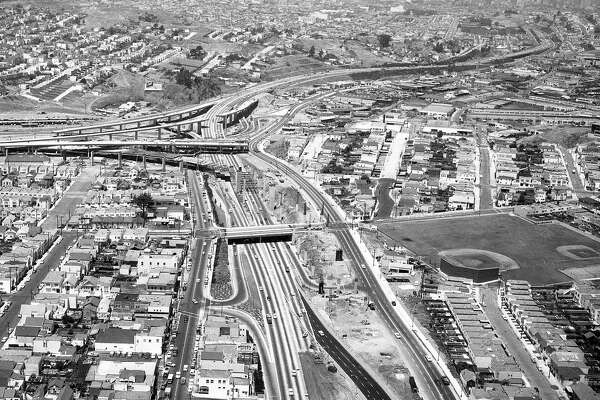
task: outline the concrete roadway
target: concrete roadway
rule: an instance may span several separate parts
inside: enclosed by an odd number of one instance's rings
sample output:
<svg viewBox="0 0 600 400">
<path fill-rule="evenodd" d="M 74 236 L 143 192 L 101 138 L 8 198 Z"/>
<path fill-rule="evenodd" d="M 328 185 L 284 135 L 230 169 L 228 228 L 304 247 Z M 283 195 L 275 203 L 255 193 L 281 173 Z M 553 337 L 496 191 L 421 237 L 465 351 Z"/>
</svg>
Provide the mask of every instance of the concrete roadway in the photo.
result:
<svg viewBox="0 0 600 400">
<path fill-rule="evenodd" d="M 427 393 L 435 399 L 454 399 L 455 395 L 449 387 L 439 384 L 442 375 L 434 364 L 427 361 L 421 344 L 414 334 L 397 315 L 393 307 L 388 301 L 386 296 L 377 279 L 368 268 L 363 269 L 359 266 L 367 263 L 361 251 L 348 230 L 342 229 L 334 233 L 348 258 L 353 259 L 357 275 L 365 285 L 367 294 L 375 305 L 383 320 L 391 331 L 399 333 L 401 337 L 398 344 L 402 349 L 406 361 L 421 387 L 421 393 Z M 284 173 L 306 192 L 315 204 L 323 204 L 325 214 L 329 216 L 330 221 L 337 222 L 343 222 L 336 209 L 330 205 L 322 193 L 315 188 L 298 173 L 286 164 L 274 159 L 274 157 L 261 153 L 255 153 L 258 157 Z"/>
<path fill-rule="evenodd" d="M 278 243 L 264 244 L 236 246 L 245 248 L 254 279 L 260 286 L 259 294 L 264 312 L 273 316 L 272 323 L 265 323 L 268 338 L 274 352 L 275 365 L 277 366 L 277 383 L 280 395 L 284 396 L 288 395 L 292 398 L 304 398 L 306 391 L 298 353 L 307 350 L 310 340 L 301 336 L 306 330 L 303 326 L 301 308 L 297 300 L 297 292 L 290 274 L 282 267 L 288 263 Z M 234 219 L 241 225 L 247 225 L 251 223 L 267 225 L 272 222 L 266 211 L 255 192 L 247 192 L 247 201 L 243 204 L 248 209 L 245 213 L 240 211 L 242 207 L 236 199 L 231 199 L 230 205 Z"/>
<path fill-rule="evenodd" d="M 575 167 L 575 162 L 571 153 L 563 146 L 559 146 L 566 164 L 567 169 L 573 188 L 574 192 L 579 196 L 583 197 L 593 195 L 593 192 L 586 190 L 577 171 Z M 574 169 L 577 172 L 573 173 Z"/>
<path fill-rule="evenodd" d="M 479 147 L 480 161 L 480 169 L 479 173 L 480 177 L 480 181 L 479 185 L 480 191 L 479 206 L 480 210 L 488 210 L 493 208 L 492 189 L 490 171 L 490 157 L 489 146 L 486 139 L 481 131 L 477 131 L 476 134 L 477 146 Z"/>
</svg>

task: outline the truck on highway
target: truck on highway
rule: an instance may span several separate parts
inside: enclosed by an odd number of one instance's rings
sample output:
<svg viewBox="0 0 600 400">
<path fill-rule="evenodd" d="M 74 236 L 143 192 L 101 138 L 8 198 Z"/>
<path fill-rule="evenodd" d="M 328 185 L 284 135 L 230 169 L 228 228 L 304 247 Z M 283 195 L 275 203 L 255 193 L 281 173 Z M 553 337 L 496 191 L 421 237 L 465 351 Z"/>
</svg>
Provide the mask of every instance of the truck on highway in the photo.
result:
<svg viewBox="0 0 600 400">
<path fill-rule="evenodd" d="M 170 386 L 166 388 L 164 393 L 165 393 L 166 398 L 170 398 L 172 389 Z"/>
<path fill-rule="evenodd" d="M 419 390 L 415 380 L 413 376 L 410 376 L 409 379 L 409 383 L 411 387 L 412 392 L 414 393 L 418 393 Z"/>
<path fill-rule="evenodd" d="M 172 374 L 171 372 L 169 375 L 168 373 L 167 382 L 168 384 L 172 384 L 174 376 L 173 372 Z"/>
<path fill-rule="evenodd" d="M 268 324 L 272 324 L 272 316 L 270 314 L 266 314 L 266 319 Z"/>
</svg>

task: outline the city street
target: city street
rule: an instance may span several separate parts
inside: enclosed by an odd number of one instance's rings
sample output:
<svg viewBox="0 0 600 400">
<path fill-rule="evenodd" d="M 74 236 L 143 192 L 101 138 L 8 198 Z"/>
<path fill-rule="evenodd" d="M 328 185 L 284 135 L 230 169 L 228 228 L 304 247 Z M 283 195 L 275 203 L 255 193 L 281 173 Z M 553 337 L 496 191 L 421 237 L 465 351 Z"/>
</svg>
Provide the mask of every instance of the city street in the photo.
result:
<svg viewBox="0 0 600 400">
<path fill-rule="evenodd" d="M 503 317 L 498 302 L 498 298 L 496 288 L 486 288 L 481 290 L 482 296 L 482 302 L 486 315 L 495 331 L 506 346 L 509 353 L 513 356 L 526 377 L 532 386 L 538 388 L 542 399 L 547 400 L 556 400 L 559 398 L 556 392 L 551 386 L 548 380 L 537 368 L 536 363 L 532 361 L 531 357 L 525 348 L 521 340 L 511 328 L 509 324 Z"/>
<path fill-rule="evenodd" d="M 18 321 L 18 317 L 21 305 L 30 302 L 32 297 L 38 290 L 40 284 L 46 276 L 49 270 L 58 266 L 68 247 L 74 244 L 79 234 L 77 231 L 62 231 L 60 242 L 55 244 L 46 255 L 43 262 L 40 263 L 37 271 L 32 272 L 30 281 L 23 286 L 21 290 L 9 295 L 2 295 L 2 300 L 9 300 L 13 303 L 7 310 L 4 316 L 0 317 L 0 334 L 4 335 L 8 335 L 8 329 L 15 326 Z M 62 218 L 62 224 L 66 223 L 70 211 L 74 209 L 83 199 L 97 176 L 98 168 L 94 167 L 88 167 L 83 169 L 79 176 L 77 176 L 72 184 L 49 212 L 46 218 L 41 224 L 42 232 L 46 232 L 57 228 Z"/>
<path fill-rule="evenodd" d="M 479 210 L 486 210 L 493 209 L 493 193 L 494 189 L 491 185 L 490 166 L 490 151 L 488 143 L 483 133 L 477 129 L 476 134 L 477 145 L 479 148 L 480 161 L 479 172 L 479 190 Z"/>
</svg>

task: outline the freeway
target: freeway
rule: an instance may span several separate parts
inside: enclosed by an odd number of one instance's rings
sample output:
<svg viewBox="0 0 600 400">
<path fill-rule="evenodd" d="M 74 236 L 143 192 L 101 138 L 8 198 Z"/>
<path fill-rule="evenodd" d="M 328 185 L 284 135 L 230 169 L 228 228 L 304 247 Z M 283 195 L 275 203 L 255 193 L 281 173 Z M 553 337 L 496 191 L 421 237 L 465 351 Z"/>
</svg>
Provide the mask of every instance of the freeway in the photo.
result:
<svg viewBox="0 0 600 400">
<path fill-rule="evenodd" d="M 389 395 L 383 390 L 376 380 L 372 378 L 369 374 L 353 356 L 348 351 L 345 346 L 336 339 L 327 329 L 319 319 L 304 298 L 301 298 L 305 306 L 307 315 L 317 341 L 320 345 L 337 363 L 344 371 L 355 383 L 367 400 L 382 400 L 391 399 Z"/>
<path fill-rule="evenodd" d="M 259 297 L 262 307 L 268 341 L 272 349 L 276 368 L 277 391 L 280 398 L 287 397 L 291 399 L 304 399 L 306 389 L 298 353 L 308 349 L 309 341 L 303 319 L 302 308 L 298 301 L 297 291 L 290 275 L 283 267 L 288 264 L 285 255 L 280 250 L 281 243 L 273 244 L 238 245 L 237 249 L 246 253 L 248 262 L 253 279 L 259 286 Z M 247 192 L 242 206 L 236 197 L 226 192 L 229 196 L 223 200 L 230 211 L 232 222 L 239 226 L 246 226 L 250 224 L 269 224 L 270 222 L 265 215 L 266 211 L 259 202 L 255 192 Z"/>
<path fill-rule="evenodd" d="M 126 139 L 92 140 L 75 140 L 70 136 L 66 137 L 46 138 L 23 139 L 19 140 L 12 139 L 7 141 L 0 141 L 0 147 L 9 148 L 32 147 L 49 147 L 53 146 L 68 147 L 118 147 L 141 146 L 174 146 L 178 148 L 185 147 L 199 147 L 203 146 L 210 147 L 247 147 L 247 141 L 239 139 L 201 139 L 191 140 L 169 139 L 152 139 L 136 140 Z"/>
<path fill-rule="evenodd" d="M 206 109 L 211 107 L 219 101 L 221 97 L 217 97 L 208 101 L 198 104 L 157 114 L 151 114 L 135 118 L 127 119 L 120 119 L 111 121 L 107 121 L 91 125 L 87 125 L 72 127 L 56 130 L 53 132 L 57 135 L 73 135 L 81 133 L 82 130 L 92 130 L 118 127 L 120 128 L 114 131 L 122 130 L 126 125 L 135 124 L 137 128 L 142 128 L 141 123 L 149 123 L 151 127 L 156 126 L 166 118 L 167 125 L 171 122 L 170 117 L 179 117 L 181 121 L 186 118 L 190 119 L 198 117 Z"/>
<path fill-rule="evenodd" d="M 297 290 L 296 282 L 291 272 L 298 274 L 301 279 L 302 266 L 291 248 L 285 243 L 273 243 L 268 245 L 263 245 L 276 260 L 276 264 L 280 267 L 269 270 L 270 274 L 276 276 L 285 291 L 278 295 L 283 297 L 292 309 L 290 314 L 291 318 L 288 322 L 287 327 L 291 323 L 296 330 L 302 331 L 304 337 L 308 337 L 304 327 L 305 323 L 312 328 L 311 335 L 313 340 L 318 342 L 333 358 L 355 383 L 367 400 L 384 400 L 390 398 L 372 376 L 366 371 L 322 325 L 318 320 L 308 305 Z M 254 216 L 257 223 L 271 224 L 272 220 L 261 201 L 256 192 L 248 192 L 246 204 Z M 280 266 L 286 265 L 285 273 Z M 298 318 L 294 317 L 297 313 Z M 323 332 L 322 336 L 319 331 Z"/>
<path fill-rule="evenodd" d="M 403 354 L 411 367 L 411 372 L 416 378 L 420 386 L 424 386 L 428 388 L 427 392 L 435 399 L 454 399 L 455 395 L 448 386 L 439 385 L 442 375 L 434 363 L 426 361 L 424 348 L 415 335 L 398 315 L 389 301 L 378 281 L 369 268 L 363 268 L 359 266 L 369 264 L 353 237 L 347 229 L 340 229 L 335 233 L 344 251 L 354 263 L 355 268 L 365 285 L 369 297 L 375 305 L 389 329 L 399 334 L 401 338 L 398 344 L 403 351 Z M 340 216 L 335 207 L 331 205 L 325 195 L 292 168 L 274 157 L 262 152 L 255 153 L 255 155 L 265 162 L 284 173 L 302 189 L 314 204 L 322 205 L 325 214 L 332 222 L 343 222 L 344 218 Z"/>
</svg>

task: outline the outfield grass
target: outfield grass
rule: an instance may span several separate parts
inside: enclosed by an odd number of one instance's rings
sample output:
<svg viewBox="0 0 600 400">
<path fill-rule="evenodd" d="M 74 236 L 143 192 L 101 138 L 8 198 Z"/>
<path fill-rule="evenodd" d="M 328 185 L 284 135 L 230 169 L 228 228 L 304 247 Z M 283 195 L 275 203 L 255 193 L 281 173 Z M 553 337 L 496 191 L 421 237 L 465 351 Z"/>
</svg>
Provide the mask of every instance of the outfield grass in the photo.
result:
<svg viewBox="0 0 600 400">
<path fill-rule="evenodd" d="M 600 257 L 583 260 L 574 260 L 556 251 L 557 246 L 583 245 L 600 252 L 600 242 L 578 233 L 561 225 L 553 224 L 535 225 L 516 217 L 498 214 L 497 215 L 399 222 L 394 224 L 380 226 L 379 230 L 393 238 L 398 243 L 423 256 L 437 256 L 438 251 L 463 248 L 480 249 L 499 253 L 511 258 L 519 264 L 519 269 L 504 272 L 502 277 L 510 279 L 525 279 L 536 285 L 545 285 L 569 281 L 571 280 L 559 271 L 568 267 L 580 267 L 600 264 Z"/>
</svg>

